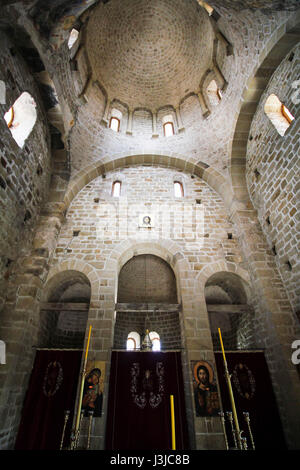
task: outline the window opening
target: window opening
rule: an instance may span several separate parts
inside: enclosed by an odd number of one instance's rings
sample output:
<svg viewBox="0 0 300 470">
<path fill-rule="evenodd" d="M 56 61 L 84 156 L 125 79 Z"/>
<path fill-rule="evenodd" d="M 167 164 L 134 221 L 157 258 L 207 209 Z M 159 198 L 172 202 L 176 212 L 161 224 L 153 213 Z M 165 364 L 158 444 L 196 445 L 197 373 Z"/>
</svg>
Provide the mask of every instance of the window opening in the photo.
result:
<svg viewBox="0 0 300 470">
<path fill-rule="evenodd" d="M 117 132 L 119 131 L 120 127 L 120 121 L 119 119 L 115 117 L 111 117 L 109 127 L 113 130 Z"/>
<path fill-rule="evenodd" d="M 150 338 L 152 342 L 152 351 L 160 351 L 161 348 L 160 337 L 157 332 L 152 331 L 152 332 L 149 333 Z"/>
<path fill-rule="evenodd" d="M 209 4 L 203 1 L 199 0 L 198 1 L 198 3 L 206 10 L 210 17 L 213 14 L 214 10 Z"/>
<path fill-rule="evenodd" d="M 112 196 L 115 197 L 120 197 L 121 189 L 121 183 L 120 181 L 116 181 L 113 183 L 112 192 Z"/>
<path fill-rule="evenodd" d="M 211 104 L 214 105 L 218 105 L 222 98 L 222 93 L 215 80 L 211 80 L 207 88 L 207 93 Z"/>
<path fill-rule="evenodd" d="M 69 36 L 68 43 L 68 48 L 71 49 L 73 45 L 74 45 L 77 40 L 79 36 L 79 31 L 74 28 L 73 28 Z"/>
<path fill-rule="evenodd" d="M 32 96 L 27 92 L 23 92 L 15 102 L 11 108 L 4 114 L 4 118 L 11 133 L 14 139 L 21 148 L 22 148 L 26 140 L 30 134 L 35 124 L 37 117 L 36 104 Z"/>
<path fill-rule="evenodd" d="M 275 94 L 271 94 L 266 101 L 264 108 L 266 114 L 280 135 L 283 136 L 293 120 L 294 120 L 294 117 L 288 109 L 279 99 Z"/>
<path fill-rule="evenodd" d="M 164 133 L 165 137 L 168 137 L 174 135 L 174 126 L 172 122 L 167 122 L 163 124 Z"/>
<path fill-rule="evenodd" d="M 183 186 L 181 182 L 175 181 L 174 184 L 174 193 L 175 197 L 183 197 L 184 195 Z"/>
<path fill-rule="evenodd" d="M 135 350 L 140 349 L 140 335 L 136 332 L 130 332 L 128 335 L 126 345 L 126 349 L 129 350 Z"/>
</svg>

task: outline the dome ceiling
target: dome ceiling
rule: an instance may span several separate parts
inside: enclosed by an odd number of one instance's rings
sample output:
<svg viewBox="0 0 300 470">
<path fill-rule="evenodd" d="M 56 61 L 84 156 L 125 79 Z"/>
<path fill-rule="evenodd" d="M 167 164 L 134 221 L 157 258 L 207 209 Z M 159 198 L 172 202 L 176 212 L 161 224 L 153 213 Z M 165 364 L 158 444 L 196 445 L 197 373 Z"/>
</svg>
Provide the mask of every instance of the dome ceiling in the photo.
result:
<svg viewBox="0 0 300 470">
<path fill-rule="evenodd" d="M 86 47 L 93 73 L 93 79 L 98 81 L 106 91 L 110 99 L 117 99 L 126 104 L 131 108 L 141 107 L 154 110 L 165 105 L 177 106 L 181 98 L 192 92 L 197 92 L 202 76 L 211 65 L 213 50 L 214 35 L 207 13 L 194 2 L 182 0 L 112 0 L 106 4 L 100 4 L 92 11 L 87 28 Z"/>
</svg>

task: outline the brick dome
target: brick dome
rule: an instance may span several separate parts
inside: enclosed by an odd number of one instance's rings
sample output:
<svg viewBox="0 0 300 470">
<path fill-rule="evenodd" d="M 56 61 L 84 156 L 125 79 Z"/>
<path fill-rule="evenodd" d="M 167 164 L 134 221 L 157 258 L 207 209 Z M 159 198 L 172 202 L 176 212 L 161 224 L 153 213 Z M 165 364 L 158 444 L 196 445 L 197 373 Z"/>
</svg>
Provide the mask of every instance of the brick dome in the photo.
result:
<svg viewBox="0 0 300 470">
<path fill-rule="evenodd" d="M 165 0 L 161 1 L 135 0 L 113 0 L 105 4 L 100 4 L 90 17 L 87 29 L 87 50 L 94 78 L 98 80 L 112 99 L 117 99 L 127 104 L 130 108 L 143 107 L 154 109 L 166 105 L 178 105 L 179 99 L 191 92 L 196 92 L 203 75 L 210 65 L 212 59 L 214 34 L 207 13 L 194 2 L 187 2 L 183 0 Z"/>
</svg>

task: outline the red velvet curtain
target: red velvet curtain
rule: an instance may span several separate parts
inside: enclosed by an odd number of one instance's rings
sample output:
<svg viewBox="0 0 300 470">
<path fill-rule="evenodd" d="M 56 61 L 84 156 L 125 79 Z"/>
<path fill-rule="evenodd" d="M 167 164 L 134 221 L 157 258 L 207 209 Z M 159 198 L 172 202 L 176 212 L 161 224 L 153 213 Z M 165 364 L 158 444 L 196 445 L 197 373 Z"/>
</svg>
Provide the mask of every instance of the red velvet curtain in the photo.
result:
<svg viewBox="0 0 300 470">
<path fill-rule="evenodd" d="M 120 352 L 112 351 L 108 411 L 106 449 L 141 450 L 171 450 L 171 428 L 170 395 L 174 395 L 176 442 L 176 449 L 188 449 L 187 427 L 186 423 L 181 361 L 180 352 Z"/>
<path fill-rule="evenodd" d="M 65 444 L 68 443 L 71 427 L 81 362 L 82 351 L 46 350 L 37 351 L 34 365 L 24 403 L 21 421 L 15 447 L 18 450 L 59 450 L 64 422 L 64 414 L 66 410 L 70 410 L 71 412 L 66 432 Z"/>
<path fill-rule="evenodd" d="M 263 352 L 239 352 L 229 353 L 225 352 L 229 372 L 231 375 L 231 381 L 238 417 L 240 429 L 244 431 L 243 435 L 247 438 L 248 449 L 252 447 L 246 423 L 243 416 L 243 412 L 249 412 L 250 422 L 256 450 L 264 450 L 268 449 L 285 450 L 286 446 L 279 415 L 267 364 Z M 215 353 L 216 363 L 223 407 L 224 412 L 228 411 L 232 411 L 225 375 L 224 363 L 222 353 Z M 229 436 L 229 445 L 233 447 L 232 433 L 226 417 L 227 436 Z"/>
</svg>

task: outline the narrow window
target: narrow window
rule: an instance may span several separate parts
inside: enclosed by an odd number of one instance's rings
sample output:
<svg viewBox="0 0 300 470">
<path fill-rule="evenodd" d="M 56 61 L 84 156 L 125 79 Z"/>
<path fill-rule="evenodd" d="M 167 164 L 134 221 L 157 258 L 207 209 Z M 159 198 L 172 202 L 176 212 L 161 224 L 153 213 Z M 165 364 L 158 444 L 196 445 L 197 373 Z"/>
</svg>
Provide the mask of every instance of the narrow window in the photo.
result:
<svg viewBox="0 0 300 470">
<path fill-rule="evenodd" d="M 32 96 L 27 92 L 23 92 L 10 109 L 5 113 L 4 118 L 11 133 L 14 139 L 21 148 L 22 148 L 27 138 L 30 134 L 35 124 L 37 117 L 36 104 Z"/>
<path fill-rule="evenodd" d="M 167 122 L 163 124 L 164 133 L 165 137 L 168 137 L 174 135 L 174 127 L 173 122 Z"/>
<path fill-rule="evenodd" d="M 184 195 L 183 186 L 181 182 L 175 181 L 174 184 L 174 196 L 177 197 L 183 197 Z"/>
<path fill-rule="evenodd" d="M 209 4 L 203 1 L 199 0 L 198 1 L 198 3 L 206 10 L 210 17 L 213 14 L 214 10 Z"/>
<path fill-rule="evenodd" d="M 218 104 L 222 98 L 222 93 L 215 80 L 212 80 L 209 84 L 207 88 L 207 92 L 209 99 L 210 103 L 214 106 Z"/>
<path fill-rule="evenodd" d="M 161 348 L 160 337 L 156 332 L 153 331 L 149 333 L 150 338 L 152 342 L 152 351 L 160 351 Z"/>
<path fill-rule="evenodd" d="M 113 130 L 117 132 L 119 132 L 120 126 L 120 119 L 119 119 L 115 117 L 111 117 L 110 120 L 109 127 Z"/>
<path fill-rule="evenodd" d="M 130 332 L 127 337 L 126 348 L 128 350 L 135 350 L 140 349 L 140 335 L 136 332 Z"/>
<path fill-rule="evenodd" d="M 127 350 L 135 350 L 136 348 L 136 342 L 134 338 L 129 337 L 127 340 L 126 347 Z"/>
<path fill-rule="evenodd" d="M 264 108 L 266 114 L 280 135 L 283 136 L 293 120 L 294 120 L 294 116 L 290 112 L 287 107 L 283 104 L 275 94 L 271 94 L 266 101 Z"/>
<path fill-rule="evenodd" d="M 79 31 L 73 28 L 69 36 L 68 43 L 68 48 L 71 49 L 73 45 L 74 45 L 77 40 L 79 35 Z"/>
<path fill-rule="evenodd" d="M 112 190 L 112 196 L 115 197 L 120 197 L 121 189 L 121 183 L 120 181 L 116 181 L 113 183 Z"/>
</svg>

